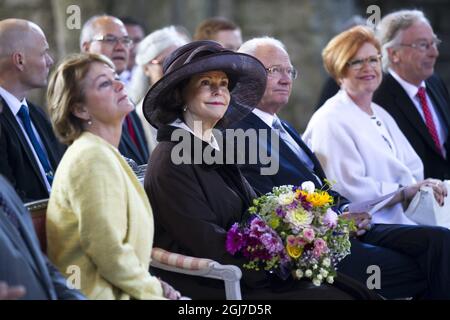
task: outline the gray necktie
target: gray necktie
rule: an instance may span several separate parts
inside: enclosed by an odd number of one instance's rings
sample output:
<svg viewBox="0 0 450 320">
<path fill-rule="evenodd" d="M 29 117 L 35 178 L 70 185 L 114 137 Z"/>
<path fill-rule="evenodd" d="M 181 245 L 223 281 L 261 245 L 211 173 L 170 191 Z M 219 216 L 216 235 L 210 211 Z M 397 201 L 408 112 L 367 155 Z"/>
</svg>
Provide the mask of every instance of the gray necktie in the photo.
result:
<svg viewBox="0 0 450 320">
<path fill-rule="evenodd" d="M 280 137 L 288 146 L 294 153 L 304 164 L 312 173 L 315 166 L 310 158 L 305 152 L 284 128 L 282 125 L 280 120 L 276 117 L 273 118 L 272 128 L 278 131 Z"/>
</svg>

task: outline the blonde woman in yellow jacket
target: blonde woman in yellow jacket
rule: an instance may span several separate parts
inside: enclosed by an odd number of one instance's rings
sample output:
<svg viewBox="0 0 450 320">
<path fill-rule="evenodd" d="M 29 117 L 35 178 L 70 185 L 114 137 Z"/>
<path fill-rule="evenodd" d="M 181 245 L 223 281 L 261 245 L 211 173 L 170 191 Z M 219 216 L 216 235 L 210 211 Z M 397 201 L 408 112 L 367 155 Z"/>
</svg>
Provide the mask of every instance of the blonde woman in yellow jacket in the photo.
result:
<svg viewBox="0 0 450 320">
<path fill-rule="evenodd" d="M 115 72 L 113 63 L 104 56 L 92 54 L 82 54 L 67 58 L 51 76 L 47 94 L 52 124 L 59 139 L 69 146 L 55 174 L 47 214 L 48 256 L 63 273 L 78 276 L 81 291 L 91 299 L 177 299 L 181 295 L 169 285 L 152 276 L 148 271 L 153 240 L 154 226 L 152 211 L 146 194 L 132 170 L 117 149 L 120 140 L 123 118 L 134 108 Z"/>
</svg>

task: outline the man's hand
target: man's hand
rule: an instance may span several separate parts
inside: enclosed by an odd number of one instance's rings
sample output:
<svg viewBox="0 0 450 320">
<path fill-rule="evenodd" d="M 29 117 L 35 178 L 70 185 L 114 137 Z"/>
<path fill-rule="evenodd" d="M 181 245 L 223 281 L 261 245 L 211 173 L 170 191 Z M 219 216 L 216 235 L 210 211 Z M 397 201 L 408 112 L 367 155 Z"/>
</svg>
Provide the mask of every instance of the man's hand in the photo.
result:
<svg viewBox="0 0 450 320">
<path fill-rule="evenodd" d="M 4 282 L 0 282 L 0 300 L 15 300 L 20 298 L 24 296 L 26 292 L 25 288 L 22 286 L 9 286 Z"/>
<path fill-rule="evenodd" d="M 354 213 L 346 212 L 342 214 L 341 213 L 341 217 L 345 219 L 352 219 L 357 227 L 356 236 L 361 236 L 367 232 L 371 227 L 371 215 L 365 212 L 361 213 Z"/>
</svg>

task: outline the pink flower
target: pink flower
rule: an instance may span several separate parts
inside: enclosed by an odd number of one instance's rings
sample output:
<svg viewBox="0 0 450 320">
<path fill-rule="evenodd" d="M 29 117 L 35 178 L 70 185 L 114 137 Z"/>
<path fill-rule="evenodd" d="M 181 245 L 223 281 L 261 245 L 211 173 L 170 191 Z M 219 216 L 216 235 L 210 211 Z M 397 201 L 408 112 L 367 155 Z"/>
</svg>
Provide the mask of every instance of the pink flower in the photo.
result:
<svg viewBox="0 0 450 320">
<path fill-rule="evenodd" d="M 320 248 L 316 247 L 315 247 L 312 252 L 313 256 L 316 258 L 320 258 L 320 257 L 322 254 L 322 250 Z"/>
<path fill-rule="evenodd" d="M 334 229 L 337 225 L 338 219 L 338 215 L 333 210 L 329 208 L 326 212 L 323 218 L 322 223 L 326 226 L 332 229 Z"/>
<path fill-rule="evenodd" d="M 312 242 L 314 240 L 315 234 L 313 229 L 309 228 L 305 228 L 303 231 L 303 235 L 305 240 L 308 242 Z"/>
<path fill-rule="evenodd" d="M 323 239 L 319 238 L 317 238 L 316 240 L 315 238 L 314 245 L 316 249 L 317 247 L 320 251 L 324 251 L 327 247 L 327 244 L 326 243 Z"/>
<path fill-rule="evenodd" d="M 291 246 L 296 246 L 297 240 L 297 238 L 295 236 L 291 235 L 289 235 L 286 239 L 287 243 Z"/>
</svg>

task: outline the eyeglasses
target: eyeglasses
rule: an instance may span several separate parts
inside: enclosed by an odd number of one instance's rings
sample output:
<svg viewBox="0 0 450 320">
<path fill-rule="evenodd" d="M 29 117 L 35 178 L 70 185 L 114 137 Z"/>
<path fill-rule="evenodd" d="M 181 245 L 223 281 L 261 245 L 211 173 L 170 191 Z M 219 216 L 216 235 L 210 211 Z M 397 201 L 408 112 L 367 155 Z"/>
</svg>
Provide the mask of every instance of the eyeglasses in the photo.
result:
<svg viewBox="0 0 450 320">
<path fill-rule="evenodd" d="M 400 44 L 400 46 L 410 47 L 418 50 L 422 52 L 427 52 L 432 45 L 436 50 L 438 47 L 442 42 L 441 40 L 436 38 L 429 42 L 425 40 L 418 41 L 411 44 Z"/>
<path fill-rule="evenodd" d="M 101 36 L 95 37 L 91 40 L 94 41 L 100 41 L 112 46 L 116 46 L 119 41 L 123 46 L 127 47 L 129 47 L 133 44 L 133 40 L 127 36 L 126 36 L 119 38 L 115 36 L 111 35 L 103 35 L 105 36 Z"/>
<path fill-rule="evenodd" d="M 269 76 L 275 76 L 280 77 L 283 73 L 288 74 L 290 78 L 294 80 L 296 79 L 298 75 L 298 72 L 295 68 L 291 67 L 284 68 L 281 66 L 276 65 L 274 66 L 273 66 L 266 68 L 266 72 L 267 71 Z"/>
<path fill-rule="evenodd" d="M 365 63 L 368 63 L 370 67 L 374 68 L 378 66 L 379 66 L 380 61 L 382 56 L 381 55 L 377 55 L 375 56 L 371 56 L 364 59 L 356 59 L 349 62 L 347 64 L 351 69 L 355 70 L 359 70 L 363 67 Z"/>
</svg>

